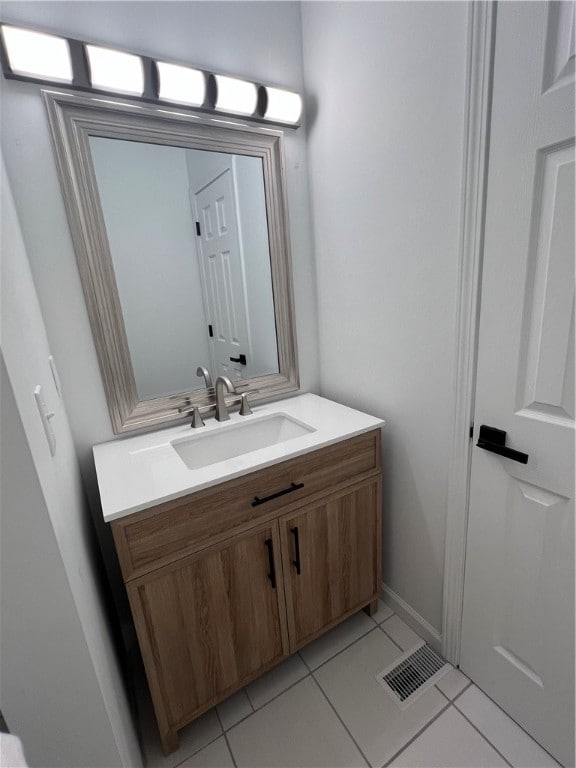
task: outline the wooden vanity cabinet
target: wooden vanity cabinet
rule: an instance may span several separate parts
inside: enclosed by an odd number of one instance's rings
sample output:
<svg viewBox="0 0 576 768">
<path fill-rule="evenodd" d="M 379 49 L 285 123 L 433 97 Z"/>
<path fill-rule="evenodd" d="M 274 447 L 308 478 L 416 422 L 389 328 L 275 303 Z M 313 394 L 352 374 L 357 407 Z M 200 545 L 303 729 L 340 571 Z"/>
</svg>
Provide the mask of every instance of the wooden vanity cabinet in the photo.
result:
<svg viewBox="0 0 576 768">
<path fill-rule="evenodd" d="M 178 747 L 176 732 L 202 712 L 286 656 L 289 651 L 285 620 L 284 594 L 281 585 L 281 574 L 273 561 L 274 553 L 280 551 L 277 524 L 263 526 L 216 546 L 187 557 L 128 583 L 127 588 L 165 751 L 172 751 Z"/>
<path fill-rule="evenodd" d="M 309 642 L 327 629 L 372 601 L 379 591 L 380 565 L 380 480 L 379 476 L 333 494 L 316 504 L 310 505 L 282 518 L 280 524 L 288 625 L 291 653 Z"/>
<path fill-rule="evenodd" d="M 111 522 L 165 754 L 178 748 L 177 730 L 343 619 L 364 607 L 369 613 L 376 608 L 381 576 L 381 495 L 380 433 L 378 429 L 179 499 Z"/>
</svg>

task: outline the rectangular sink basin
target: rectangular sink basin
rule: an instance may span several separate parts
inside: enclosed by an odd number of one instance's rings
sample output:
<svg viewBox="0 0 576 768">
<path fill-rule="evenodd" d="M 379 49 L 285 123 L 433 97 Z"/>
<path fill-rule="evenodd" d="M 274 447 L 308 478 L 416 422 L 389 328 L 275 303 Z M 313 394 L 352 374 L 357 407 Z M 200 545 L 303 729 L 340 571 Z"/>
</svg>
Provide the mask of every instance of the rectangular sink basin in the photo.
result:
<svg viewBox="0 0 576 768">
<path fill-rule="evenodd" d="M 242 424 L 228 425 L 209 432 L 173 441 L 172 446 L 189 469 L 197 469 L 297 438 L 316 431 L 314 428 L 283 414 L 275 414 Z"/>
</svg>

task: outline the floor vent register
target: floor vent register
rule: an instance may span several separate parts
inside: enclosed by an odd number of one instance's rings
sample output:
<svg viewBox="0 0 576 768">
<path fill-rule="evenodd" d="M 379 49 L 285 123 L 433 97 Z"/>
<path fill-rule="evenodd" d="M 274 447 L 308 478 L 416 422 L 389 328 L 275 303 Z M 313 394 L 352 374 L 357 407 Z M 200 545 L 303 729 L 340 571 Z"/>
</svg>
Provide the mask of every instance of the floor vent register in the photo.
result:
<svg viewBox="0 0 576 768">
<path fill-rule="evenodd" d="M 401 709 L 405 709 L 449 671 L 452 667 L 423 641 L 405 653 L 392 665 L 376 674 L 375 678 Z"/>
</svg>

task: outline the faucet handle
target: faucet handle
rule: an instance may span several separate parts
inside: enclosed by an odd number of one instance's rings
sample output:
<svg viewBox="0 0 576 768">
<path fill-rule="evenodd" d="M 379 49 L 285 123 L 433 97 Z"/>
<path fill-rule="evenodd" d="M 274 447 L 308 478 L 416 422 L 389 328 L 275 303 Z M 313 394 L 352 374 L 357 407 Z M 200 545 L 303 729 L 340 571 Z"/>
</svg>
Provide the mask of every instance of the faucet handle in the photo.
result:
<svg viewBox="0 0 576 768">
<path fill-rule="evenodd" d="M 247 390 L 241 393 L 241 404 L 239 412 L 239 415 L 244 416 L 250 415 L 253 413 L 248 400 L 248 395 L 250 394 L 259 393 L 259 390 L 255 389 Z"/>
<path fill-rule="evenodd" d="M 241 396 L 241 407 L 240 405 L 239 415 L 244 416 L 251 415 L 252 411 L 248 399 L 248 393 L 244 392 Z"/>
<path fill-rule="evenodd" d="M 192 414 L 192 420 L 191 425 L 193 428 L 197 428 L 205 426 L 201 413 L 215 408 L 212 405 L 200 407 L 189 402 L 178 409 L 178 412 L 187 415 Z"/>
<path fill-rule="evenodd" d="M 193 412 L 193 416 L 191 426 L 193 428 L 200 428 L 206 426 L 201 415 L 199 407 L 194 407 Z"/>
</svg>

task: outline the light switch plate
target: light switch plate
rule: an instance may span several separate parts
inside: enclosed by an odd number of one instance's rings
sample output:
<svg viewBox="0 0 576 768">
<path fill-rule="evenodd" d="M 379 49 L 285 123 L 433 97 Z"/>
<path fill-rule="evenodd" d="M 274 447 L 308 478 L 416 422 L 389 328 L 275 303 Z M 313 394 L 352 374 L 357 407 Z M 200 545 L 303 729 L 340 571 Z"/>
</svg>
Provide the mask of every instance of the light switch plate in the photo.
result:
<svg viewBox="0 0 576 768">
<path fill-rule="evenodd" d="M 56 438 L 50 422 L 55 415 L 55 412 L 49 412 L 43 397 L 42 388 L 39 384 L 34 391 L 34 395 L 49 447 L 51 456 L 54 456 L 56 452 Z"/>
</svg>

